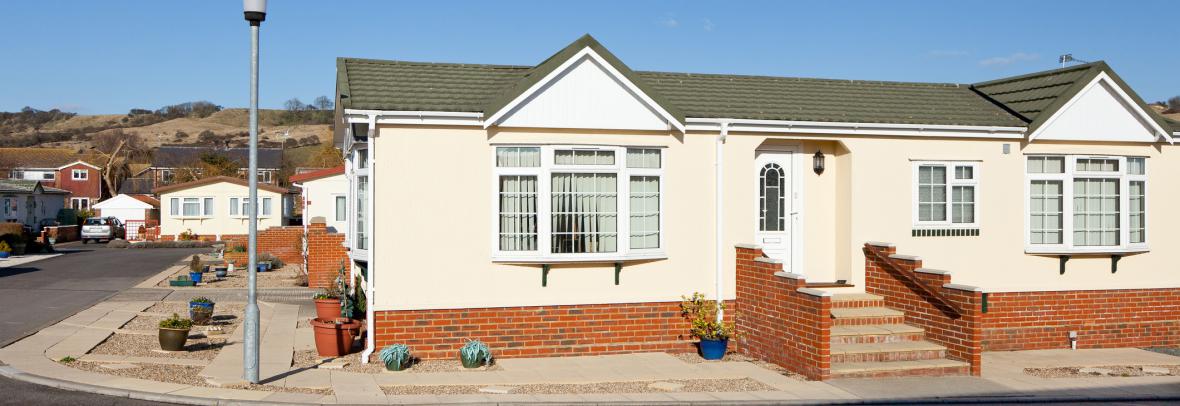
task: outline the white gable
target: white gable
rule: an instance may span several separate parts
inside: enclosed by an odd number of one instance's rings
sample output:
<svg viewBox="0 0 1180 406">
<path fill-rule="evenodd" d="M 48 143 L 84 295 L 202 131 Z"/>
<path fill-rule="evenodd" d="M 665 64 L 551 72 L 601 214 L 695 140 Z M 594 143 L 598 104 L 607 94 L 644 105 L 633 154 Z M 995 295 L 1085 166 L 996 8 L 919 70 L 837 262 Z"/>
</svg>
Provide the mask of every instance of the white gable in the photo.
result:
<svg viewBox="0 0 1180 406">
<path fill-rule="evenodd" d="M 485 126 L 496 125 L 508 127 L 561 128 L 640 130 L 664 131 L 681 126 L 667 113 L 591 49 L 586 48 L 536 84 L 488 120 Z"/>
<path fill-rule="evenodd" d="M 153 209 L 151 205 L 125 194 L 120 194 L 116 196 L 95 204 L 92 206 L 97 209 L 117 209 L 124 208 L 147 209 Z"/>
<path fill-rule="evenodd" d="M 1170 137 L 1120 88 L 1105 73 L 1101 73 L 1030 136 L 1030 139 L 1045 140 L 1130 142 L 1142 142 L 1151 143 L 1162 137 L 1170 141 Z"/>
</svg>

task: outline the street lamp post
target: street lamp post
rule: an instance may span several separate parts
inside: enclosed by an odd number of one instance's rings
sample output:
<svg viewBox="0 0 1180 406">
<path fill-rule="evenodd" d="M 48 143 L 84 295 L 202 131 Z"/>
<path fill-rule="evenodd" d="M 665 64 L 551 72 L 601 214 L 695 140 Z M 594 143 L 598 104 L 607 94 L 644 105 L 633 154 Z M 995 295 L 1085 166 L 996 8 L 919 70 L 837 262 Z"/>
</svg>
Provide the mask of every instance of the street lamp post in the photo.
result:
<svg viewBox="0 0 1180 406">
<path fill-rule="evenodd" d="M 243 0 L 244 18 L 249 22 L 251 37 L 251 65 L 249 123 L 249 163 L 247 175 L 249 186 L 248 277 L 248 298 L 245 317 L 244 334 L 244 379 L 255 384 L 259 382 L 259 338 L 260 325 L 256 294 L 257 260 L 257 219 L 258 213 L 257 180 L 258 107 L 259 51 L 259 31 L 261 22 L 265 20 L 266 0 Z"/>
</svg>

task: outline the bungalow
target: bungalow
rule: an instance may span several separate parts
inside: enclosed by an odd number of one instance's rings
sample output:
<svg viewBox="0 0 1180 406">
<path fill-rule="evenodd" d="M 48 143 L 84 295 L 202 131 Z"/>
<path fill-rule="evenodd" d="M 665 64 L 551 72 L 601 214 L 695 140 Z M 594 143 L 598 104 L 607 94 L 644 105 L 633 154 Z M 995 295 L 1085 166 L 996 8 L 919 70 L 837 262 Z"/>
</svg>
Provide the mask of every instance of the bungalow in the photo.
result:
<svg viewBox="0 0 1180 406">
<path fill-rule="evenodd" d="M 1180 344 L 1180 276 L 1166 247 L 1180 244 L 1177 188 L 1169 187 L 1180 168 L 1180 151 L 1174 150 L 1180 124 L 1155 114 L 1106 63 L 1097 62 L 972 84 L 895 82 L 633 71 L 592 37 L 584 36 L 536 66 L 425 63 L 342 58 L 337 60 L 337 142 L 346 154 L 349 191 L 350 256 L 368 294 L 369 350 L 394 342 L 410 344 L 424 358 L 449 357 L 465 338 L 481 338 L 504 357 L 690 349 L 692 344 L 677 308 L 681 296 L 699 291 L 729 304 L 725 317 L 737 322 L 739 351 L 814 377 L 979 372 L 980 350 Z"/>
<path fill-rule="evenodd" d="M 250 205 L 248 182 L 243 179 L 221 176 L 158 187 L 154 190 L 163 206 L 160 215 L 160 239 L 182 239 L 186 234 L 205 240 L 221 240 L 233 237 L 242 238 L 248 234 Z M 282 226 L 281 199 L 287 189 L 273 185 L 258 183 L 258 197 L 261 203 L 258 214 L 258 230 Z"/>
<path fill-rule="evenodd" d="M 43 225 L 51 225 L 56 219 L 59 211 L 65 207 L 65 199 L 70 195 L 68 191 L 47 186 L 36 180 L 0 179 L 0 205 L 2 205 L 3 221 L 10 223 L 20 223 L 30 227 L 35 231 L 39 230 Z"/>
<path fill-rule="evenodd" d="M 346 233 L 348 229 L 347 214 L 348 205 L 347 200 L 349 184 L 344 175 L 344 166 L 314 170 L 292 175 L 289 179 L 292 185 L 302 189 L 301 200 L 303 223 L 308 225 L 315 217 L 322 217 L 326 222 L 329 232 Z"/>
<path fill-rule="evenodd" d="M 220 156 L 239 164 L 239 176 L 244 176 L 248 166 L 248 148 L 226 148 L 199 146 L 166 145 L 154 149 L 152 153 L 152 164 L 134 175 L 135 182 L 144 182 L 137 179 L 150 179 L 150 183 L 156 187 L 175 183 L 177 179 L 199 177 L 203 166 L 202 160 L 208 155 Z M 258 182 L 277 186 L 280 182 L 279 173 L 282 167 L 282 148 L 258 148 Z M 119 192 L 133 194 L 132 190 Z"/>
</svg>

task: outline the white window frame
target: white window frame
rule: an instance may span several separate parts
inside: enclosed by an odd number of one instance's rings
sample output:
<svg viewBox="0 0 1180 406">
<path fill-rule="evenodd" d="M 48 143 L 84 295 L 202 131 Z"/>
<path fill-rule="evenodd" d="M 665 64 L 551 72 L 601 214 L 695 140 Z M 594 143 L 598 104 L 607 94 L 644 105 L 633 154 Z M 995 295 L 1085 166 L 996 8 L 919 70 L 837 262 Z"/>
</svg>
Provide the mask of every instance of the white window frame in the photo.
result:
<svg viewBox="0 0 1180 406">
<path fill-rule="evenodd" d="M 1148 181 L 1150 159 L 1144 156 L 1045 154 L 1029 154 L 1025 156 L 1023 170 L 1025 174 L 1024 186 L 1024 231 L 1025 253 L 1030 254 L 1112 254 L 1146 252 L 1150 250 L 1148 245 L 1151 240 L 1151 227 L 1147 222 L 1150 217 L 1151 186 Z M 1073 183 L 1076 178 L 1096 178 L 1119 179 L 1119 244 L 1108 246 L 1074 246 L 1074 192 Z M 1031 239 L 1031 182 L 1035 180 L 1057 180 L 1062 182 L 1062 244 L 1032 244 Z M 1129 186 L 1131 181 L 1144 181 L 1144 243 L 1130 243 L 1130 190 Z M 1064 157 L 1064 172 L 1058 174 L 1036 173 L 1028 173 L 1028 160 L 1032 157 Z M 1117 172 L 1077 171 L 1077 163 L 1078 159 L 1117 159 L 1119 168 Z M 1144 162 L 1144 173 L 1133 175 L 1128 173 L 1127 158 L 1142 158 Z"/>
<path fill-rule="evenodd" d="M 232 218 L 242 219 L 250 217 L 247 210 L 246 205 L 250 204 L 248 196 L 232 196 L 227 199 L 227 214 Z M 264 196 L 258 196 L 262 203 L 262 210 L 258 210 L 258 219 L 273 217 L 273 198 Z M 237 210 L 236 214 L 232 211 L 236 204 Z M 271 210 L 267 214 L 267 208 Z"/>
<path fill-rule="evenodd" d="M 333 208 L 333 218 L 335 222 L 348 222 L 348 202 L 347 195 L 343 194 L 332 194 Z M 340 214 L 341 204 L 343 204 L 344 214 L 344 219 L 340 218 Z M 343 199 L 343 202 L 340 200 Z"/>
<path fill-rule="evenodd" d="M 348 220 L 349 234 L 348 238 L 350 251 L 355 251 L 353 259 L 365 261 L 369 259 L 368 252 L 373 243 L 373 236 L 365 234 L 367 222 L 373 219 L 373 209 L 365 206 L 364 220 L 366 224 L 358 224 L 359 214 L 357 205 L 369 203 L 367 198 L 361 199 L 359 195 L 359 186 L 360 178 L 364 177 L 366 181 L 367 194 L 374 193 L 374 186 L 371 181 L 370 172 L 370 166 L 367 161 L 368 145 L 362 145 L 351 151 L 352 159 L 350 165 L 354 174 L 350 180 L 350 199 Z M 361 235 L 365 237 L 365 247 L 359 247 Z"/>
<path fill-rule="evenodd" d="M 911 204 L 912 226 L 916 229 L 976 229 L 980 228 L 981 212 L 980 208 L 981 186 L 980 178 L 981 174 L 981 161 L 946 161 L 912 160 L 912 195 Z M 921 221 L 919 214 L 919 169 L 923 166 L 942 166 L 946 168 L 946 206 L 945 221 Z M 973 222 L 967 223 L 953 223 L 953 191 L 955 186 L 970 186 L 974 188 L 974 196 L 973 207 L 974 211 Z M 955 179 L 956 167 L 970 167 L 972 171 L 972 179 Z"/>
<path fill-rule="evenodd" d="M 72 169 L 71 174 L 72 180 L 88 180 L 88 176 L 89 172 L 87 169 Z"/>
<path fill-rule="evenodd" d="M 206 202 L 213 202 L 214 198 L 209 196 L 177 196 L 175 197 L 169 197 L 169 215 L 174 218 L 183 219 L 205 219 L 214 217 L 216 214 L 206 214 Z M 184 215 L 184 199 L 197 199 L 198 209 L 198 215 L 188 216 Z M 174 213 L 172 209 L 174 207 L 177 209 Z M 174 201 L 179 205 L 173 206 Z M 216 204 L 214 202 L 213 207 L 215 208 Z"/>
<path fill-rule="evenodd" d="M 70 207 L 77 209 L 90 209 L 90 198 L 86 197 L 76 197 L 70 199 Z"/>
<path fill-rule="evenodd" d="M 492 167 L 490 182 L 489 217 L 491 225 L 489 238 L 493 262 L 538 263 L 580 262 L 612 262 L 629 260 L 660 259 L 666 258 L 666 196 L 664 171 L 670 161 L 665 147 L 657 146 L 560 145 L 514 144 L 495 144 L 490 147 L 488 166 Z M 616 252 L 602 253 L 551 253 L 551 200 L 552 178 L 553 173 L 604 173 L 615 174 L 617 199 L 616 213 L 617 225 Z M 499 177 L 516 175 L 537 176 L 537 251 L 501 251 L 499 243 Z M 630 249 L 630 176 L 659 176 L 659 241 L 658 248 Z M 569 149 L 615 151 L 615 161 L 614 165 L 555 165 L 555 151 Z M 497 147 L 540 147 L 541 163 L 539 167 L 497 167 Z M 627 168 L 627 151 L 627 149 L 660 149 L 660 168 Z"/>
</svg>

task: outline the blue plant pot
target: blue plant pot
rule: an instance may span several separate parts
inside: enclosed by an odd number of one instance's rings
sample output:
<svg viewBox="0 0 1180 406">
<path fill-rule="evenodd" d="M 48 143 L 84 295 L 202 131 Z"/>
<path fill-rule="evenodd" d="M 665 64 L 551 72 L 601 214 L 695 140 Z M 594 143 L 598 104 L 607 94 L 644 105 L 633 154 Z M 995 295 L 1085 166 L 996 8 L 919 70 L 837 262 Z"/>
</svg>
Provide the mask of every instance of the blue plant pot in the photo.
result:
<svg viewBox="0 0 1180 406">
<path fill-rule="evenodd" d="M 196 318 L 192 310 L 198 307 L 207 308 L 211 314 L 213 312 L 215 303 L 198 303 L 190 302 L 190 319 L 194 319 Z"/>
<path fill-rule="evenodd" d="M 10 253 L 7 251 L 0 251 L 0 259 L 7 258 L 11 257 L 10 256 Z"/>
<path fill-rule="evenodd" d="M 267 272 L 269 269 L 269 264 L 264 263 L 260 263 L 258 264 L 257 265 L 257 272 Z"/>
<path fill-rule="evenodd" d="M 191 280 L 195 283 L 201 283 L 202 273 L 200 272 L 190 272 L 189 275 Z"/>
<path fill-rule="evenodd" d="M 725 356 L 727 349 L 728 339 L 720 340 L 704 340 L 702 339 L 699 344 L 702 357 L 707 360 L 720 360 Z"/>
</svg>

